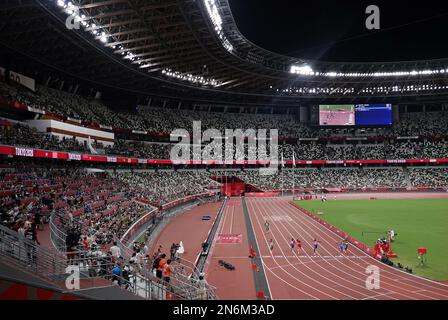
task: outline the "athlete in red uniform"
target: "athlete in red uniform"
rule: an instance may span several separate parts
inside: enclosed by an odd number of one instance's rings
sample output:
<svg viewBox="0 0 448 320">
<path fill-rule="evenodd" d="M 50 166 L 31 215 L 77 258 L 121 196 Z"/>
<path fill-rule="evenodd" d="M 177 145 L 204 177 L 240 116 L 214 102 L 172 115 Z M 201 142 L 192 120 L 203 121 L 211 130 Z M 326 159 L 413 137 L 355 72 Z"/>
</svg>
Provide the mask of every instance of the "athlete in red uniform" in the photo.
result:
<svg viewBox="0 0 448 320">
<path fill-rule="evenodd" d="M 298 239 L 296 241 L 297 249 L 297 253 L 299 256 L 302 249 L 302 244 L 300 240 Z"/>
</svg>

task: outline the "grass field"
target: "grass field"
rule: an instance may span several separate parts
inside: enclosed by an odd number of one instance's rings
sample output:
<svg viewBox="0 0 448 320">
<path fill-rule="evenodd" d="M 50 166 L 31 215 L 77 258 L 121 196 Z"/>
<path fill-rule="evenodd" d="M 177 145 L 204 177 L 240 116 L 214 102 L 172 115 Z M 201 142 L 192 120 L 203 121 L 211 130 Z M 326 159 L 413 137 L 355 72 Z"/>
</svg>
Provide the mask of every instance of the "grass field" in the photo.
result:
<svg viewBox="0 0 448 320">
<path fill-rule="evenodd" d="M 321 201 L 300 201 L 295 203 L 313 213 L 320 211 L 324 212 L 321 218 L 373 248 L 375 240 L 385 235 L 386 230 L 394 229 L 398 235 L 393 245 L 393 251 L 398 254 L 398 258 L 393 260 L 413 269 L 414 273 L 435 280 L 448 280 L 448 199 L 417 199 L 395 200 L 339 200 L 322 203 Z M 417 249 L 422 246 L 428 249 L 427 263 L 426 267 L 419 267 L 419 261 L 417 257 Z M 365 232 L 381 232 L 384 234 L 372 233 Z"/>
</svg>

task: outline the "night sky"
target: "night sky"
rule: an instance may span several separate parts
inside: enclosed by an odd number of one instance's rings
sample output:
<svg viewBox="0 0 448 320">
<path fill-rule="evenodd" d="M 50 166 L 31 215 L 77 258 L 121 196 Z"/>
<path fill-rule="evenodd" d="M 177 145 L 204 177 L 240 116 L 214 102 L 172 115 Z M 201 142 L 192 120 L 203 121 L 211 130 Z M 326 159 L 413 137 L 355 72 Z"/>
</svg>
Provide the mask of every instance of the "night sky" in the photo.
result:
<svg viewBox="0 0 448 320">
<path fill-rule="evenodd" d="M 400 61 L 443 58 L 448 58 L 448 1 L 444 0 L 407 1 L 399 0 L 375 1 L 353 0 L 294 0 L 229 0 L 233 15 L 240 31 L 245 37 L 257 45 L 271 51 L 295 57 L 328 61 L 357 61 L 361 62 L 388 61 Z M 372 4 L 379 6 L 381 14 L 381 31 L 367 30 L 364 23 L 367 18 L 366 7 Z"/>
</svg>

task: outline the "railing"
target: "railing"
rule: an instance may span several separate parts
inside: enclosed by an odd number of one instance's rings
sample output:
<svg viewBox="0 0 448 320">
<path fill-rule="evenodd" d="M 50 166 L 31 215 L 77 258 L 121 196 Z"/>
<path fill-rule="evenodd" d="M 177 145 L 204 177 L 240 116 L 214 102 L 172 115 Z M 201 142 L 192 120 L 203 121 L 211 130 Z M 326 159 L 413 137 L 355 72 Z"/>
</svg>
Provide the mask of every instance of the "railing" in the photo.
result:
<svg viewBox="0 0 448 320">
<path fill-rule="evenodd" d="M 213 239 L 216 237 L 215 236 L 218 231 L 219 225 L 223 215 L 223 213 L 227 203 L 227 198 L 225 198 L 221 205 L 221 206 L 213 224 L 211 229 L 210 229 L 206 239 L 205 242 L 206 243 L 208 248 L 212 248 Z M 203 270 L 207 260 L 210 252 L 207 248 L 206 252 L 201 252 L 197 259 L 195 267 L 195 271 L 198 276 Z"/>
<path fill-rule="evenodd" d="M 216 288 L 199 281 L 198 277 L 199 273 L 194 264 L 181 258 L 172 263 L 173 277 L 168 287 L 147 268 L 143 268 L 139 270 L 140 274 L 135 273 L 128 279 L 121 278 L 117 280 L 128 290 L 140 297 L 147 299 L 217 299 L 216 292 Z M 65 244 L 66 234 L 64 230 L 60 228 L 57 220 L 59 216 L 53 215 L 50 218 L 50 235 L 52 243 L 61 256 L 66 254 L 66 246 Z M 127 261 L 131 258 L 133 251 L 130 247 L 133 237 L 129 237 L 124 243 L 116 238 L 117 244 L 121 250 L 122 257 Z M 132 235 L 143 227 L 152 217 L 156 212 L 152 211 L 135 223 L 130 229 L 133 230 Z M 84 259 L 89 260 L 86 252 L 81 250 L 71 253 L 77 257 L 73 261 L 83 266 L 88 264 L 87 260 L 84 264 Z M 93 275 L 103 277 L 110 276 L 108 273 L 100 272 Z M 105 266 L 105 262 L 95 262 L 103 267 Z M 185 203 L 180 201 L 177 205 Z"/>
<path fill-rule="evenodd" d="M 127 247 L 129 247 L 131 241 L 139 231 L 141 231 L 142 227 L 146 225 L 149 221 L 156 217 L 158 213 L 158 211 L 155 207 L 154 209 L 146 214 L 134 223 L 126 232 L 121 238 L 120 241 Z"/>
<path fill-rule="evenodd" d="M 69 275 L 66 271 L 67 266 L 79 266 L 80 278 L 84 281 L 83 286 L 95 287 L 95 279 L 102 278 L 108 280 L 133 293 L 137 296 L 146 299 L 164 300 L 169 299 L 216 299 L 215 289 L 201 286 L 196 279 L 187 276 L 181 273 L 174 272 L 170 283 L 168 284 L 154 276 L 149 270 L 144 267 L 140 271 L 135 270 L 126 274 L 116 275 L 111 273 L 112 267 L 117 265 L 107 257 L 97 255 L 91 252 L 83 251 L 72 252 L 70 257 L 66 257 L 60 253 L 45 249 L 4 226 L 0 226 L 0 256 L 3 261 L 22 270 L 29 271 L 34 275 L 51 283 L 62 291 L 67 291 L 65 281 Z M 176 271 L 176 267 L 172 268 Z"/>
<path fill-rule="evenodd" d="M 3 226 L 0 226 L 0 255 L 2 260 L 10 265 L 25 271 L 30 271 L 34 276 L 52 283 L 55 287 L 64 291 L 68 290 L 63 285 L 68 276 L 66 269 L 69 265 L 67 260 L 57 252 L 53 252 L 38 245 L 15 232 Z M 87 263 L 88 259 L 83 257 L 77 257 L 70 262 L 70 265 L 76 265 L 80 267 L 80 276 L 84 279 L 90 279 L 93 283 L 93 278 L 88 277 L 85 272 L 88 267 Z M 97 261 L 100 266 L 105 262 Z"/>
<path fill-rule="evenodd" d="M 53 214 L 51 214 L 49 219 L 50 231 L 50 238 L 53 245 L 55 249 L 62 253 L 66 253 L 66 236 L 67 236 L 66 232 L 61 229 L 58 225 L 57 220 L 60 219 L 57 215 Z"/>
</svg>

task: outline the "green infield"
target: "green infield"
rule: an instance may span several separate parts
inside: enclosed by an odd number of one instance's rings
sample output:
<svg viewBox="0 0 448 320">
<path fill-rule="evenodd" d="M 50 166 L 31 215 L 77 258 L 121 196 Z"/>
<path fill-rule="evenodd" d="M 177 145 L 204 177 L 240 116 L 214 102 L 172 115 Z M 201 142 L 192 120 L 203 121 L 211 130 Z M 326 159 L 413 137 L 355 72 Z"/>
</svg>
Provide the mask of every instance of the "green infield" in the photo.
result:
<svg viewBox="0 0 448 320">
<path fill-rule="evenodd" d="M 393 250 L 399 257 L 393 261 L 412 268 L 415 274 L 435 280 L 448 280 L 448 199 L 416 199 L 390 200 L 330 200 L 326 202 L 316 201 L 297 201 L 296 204 L 313 213 L 322 212 L 321 218 L 373 248 L 375 240 L 386 235 L 387 230 L 393 229 L 398 235 L 392 246 Z M 418 247 L 426 247 L 428 251 L 426 266 L 420 266 L 417 251 Z"/>
</svg>

